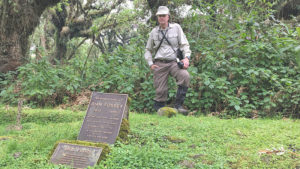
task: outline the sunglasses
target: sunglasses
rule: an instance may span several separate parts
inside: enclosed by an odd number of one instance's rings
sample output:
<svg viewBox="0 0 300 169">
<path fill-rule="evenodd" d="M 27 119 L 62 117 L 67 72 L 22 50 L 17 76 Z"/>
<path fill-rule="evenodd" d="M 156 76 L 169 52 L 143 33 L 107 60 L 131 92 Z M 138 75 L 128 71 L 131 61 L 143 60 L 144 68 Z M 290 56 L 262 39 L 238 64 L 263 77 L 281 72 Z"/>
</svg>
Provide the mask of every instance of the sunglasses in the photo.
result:
<svg viewBox="0 0 300 169">
<path fill-rule="evenodd" d="M 158 15 L 158 17 L 166 17 L 168 15 Z"/>
</svg>

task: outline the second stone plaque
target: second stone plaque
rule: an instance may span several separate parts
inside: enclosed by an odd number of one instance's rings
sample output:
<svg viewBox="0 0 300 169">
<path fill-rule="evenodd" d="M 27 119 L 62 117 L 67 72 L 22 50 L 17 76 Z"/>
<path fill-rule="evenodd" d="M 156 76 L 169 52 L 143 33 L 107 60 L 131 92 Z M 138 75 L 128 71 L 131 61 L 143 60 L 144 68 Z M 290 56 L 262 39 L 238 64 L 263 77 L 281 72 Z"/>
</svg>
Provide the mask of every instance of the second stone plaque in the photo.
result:
<svg viewBox="0 0 300 169">
<path fill-rule="evenodd" d="M 86 168 L 90 166 L 94 166 L 96 164 L 100 157 L 103 148 L 84 146 L 71 144 L 63 143 L 59 143 L 51 157 L 50 161 L 55 164 L 59 164 L 66 165 L 76 168 Z"/>
</svg>

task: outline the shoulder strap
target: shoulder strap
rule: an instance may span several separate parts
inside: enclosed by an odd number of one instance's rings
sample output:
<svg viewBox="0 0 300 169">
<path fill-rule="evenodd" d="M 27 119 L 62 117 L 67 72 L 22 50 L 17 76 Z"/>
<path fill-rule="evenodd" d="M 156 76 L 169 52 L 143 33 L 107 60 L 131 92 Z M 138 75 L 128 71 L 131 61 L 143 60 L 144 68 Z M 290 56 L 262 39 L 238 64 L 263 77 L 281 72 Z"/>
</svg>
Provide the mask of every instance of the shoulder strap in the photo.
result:
<svg viewBox="0 0 300 169">
<path fill-rule="evenodd" d="M 164 36 L 161 40 L 159 45 L 155 53 L 154 57 L 155 57 L 164 39 Z"/>
<path fill-rule="evenodd" d="M 162 30 L 161 32 L 163 36 L 162 40 L 163 39 L 166 39 L 167 42 L 171 47 L 174 52 L 175 54 L 176 52 L 171 44 L 168 40 L 166 36 L 167 32 L 164 34 Z"/>
</svg>

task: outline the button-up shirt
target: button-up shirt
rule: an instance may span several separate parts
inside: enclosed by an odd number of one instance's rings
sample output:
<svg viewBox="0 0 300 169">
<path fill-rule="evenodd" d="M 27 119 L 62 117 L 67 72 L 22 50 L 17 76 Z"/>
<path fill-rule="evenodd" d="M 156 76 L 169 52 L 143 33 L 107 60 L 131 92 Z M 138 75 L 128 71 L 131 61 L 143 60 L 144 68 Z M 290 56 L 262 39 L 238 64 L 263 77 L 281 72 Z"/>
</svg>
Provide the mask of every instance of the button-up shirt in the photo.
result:
<svg viewBox="0 0 300 169">
<path fill-rule="evenodd" d="M 179 47 L 182 52 L 183 50 L 183 57 L 187 57 L 191 56 L 191 53 L 189 44 L 183 31 L 180 25 L 175 23 L 170 23 L 168 27 L 164 30 L 163 30 L 158 26 L 152 29 L 146 46 L 146 51 L 144 56 L 150 67 L 153 63 L 152 55 L 154 55 L 155 53 L 154 59 L 169 60 L 175 60 L 177 56 L 176 57 L 176 52 Z M 164 39 L 159 49 L 158 48 L 160 43 L 163 38 L 163 35 L 161 31 L 163 31 L 163 32 L 168 40 L 172 46 L 170 46 L 168 42 Z"/>
</svg>

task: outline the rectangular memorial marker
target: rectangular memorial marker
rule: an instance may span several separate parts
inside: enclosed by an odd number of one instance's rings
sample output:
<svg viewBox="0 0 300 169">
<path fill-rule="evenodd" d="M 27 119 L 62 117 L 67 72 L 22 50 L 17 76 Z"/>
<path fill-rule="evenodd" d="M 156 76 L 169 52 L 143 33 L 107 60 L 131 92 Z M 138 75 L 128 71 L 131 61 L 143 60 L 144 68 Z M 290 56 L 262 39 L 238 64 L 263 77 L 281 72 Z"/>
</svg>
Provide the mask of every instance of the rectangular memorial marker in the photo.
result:
<svg viewBox="0 0 300 169">
<path fill-rule="evenodd" d="M 123 118 L 128 96 L 127 94 L 121 94 L 103 93 L 93 92 L 84 121 L 83 122 L 78 138 L 78 140 L 81 140 L 95 142 L 102 142 L 110 144 L 114 144 L 119 133 L 121 123 Z"/>
<path fill-rule="evenodd" d="M 73 144 L 59 143 L 54 152 L 52 156 L 50 161 L 55 164 L 59 164 L 68 165 L 75 168 L 86 168 L 89 166 L 94 166 L 97 162 L 100 157 L 102 150 L 102 148 L 86 146 L 76 145 Z"/>
</svg>

